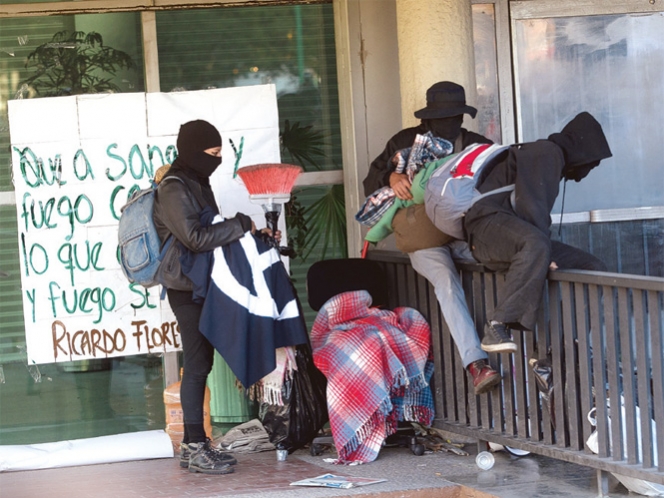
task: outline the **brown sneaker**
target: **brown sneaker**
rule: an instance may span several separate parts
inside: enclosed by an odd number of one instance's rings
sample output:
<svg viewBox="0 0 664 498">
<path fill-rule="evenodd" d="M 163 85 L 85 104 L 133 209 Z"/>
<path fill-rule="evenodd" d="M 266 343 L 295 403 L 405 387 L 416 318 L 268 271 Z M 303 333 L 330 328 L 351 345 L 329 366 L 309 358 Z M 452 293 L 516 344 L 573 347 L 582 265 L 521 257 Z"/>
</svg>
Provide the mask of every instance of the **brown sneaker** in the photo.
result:
<svg viewBox="0 0 664 498">
<path fill-rule="evenodd" d="M 476 395 L 486 393 L 501 382 L 501 375 L 491 367 L 486 360 L 480 359 L 468 365 L 467 370 L 473 378 L 474 391 Z"/>
</svg>

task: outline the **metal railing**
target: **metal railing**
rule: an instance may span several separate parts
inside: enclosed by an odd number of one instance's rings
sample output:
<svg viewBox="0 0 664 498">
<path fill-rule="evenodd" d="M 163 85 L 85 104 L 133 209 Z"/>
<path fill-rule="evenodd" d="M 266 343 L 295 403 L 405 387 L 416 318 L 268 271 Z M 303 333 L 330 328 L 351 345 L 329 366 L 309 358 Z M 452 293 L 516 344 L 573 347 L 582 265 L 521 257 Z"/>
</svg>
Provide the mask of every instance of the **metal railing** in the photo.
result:
<svg viewBox="0 0 664 498">
<path fill-rule="evenodd" d="M 535 332 L 512 331 L 519 352 L 511 355 L 490 354 L 489 362 L 504 375 L 501 388 L 480 396 L 474 395 L 471 379 L 465 371 L 430 284 L 413 270 L 406 255 L 389 251 L 370 251 L 368 257 L 381 263 L 388 276 L 391 307 L 408 306 L 416 308 L 426 316 L 431 326 L 436 369 L 433 384 L 436 411 L 435 426 L 456 433 L 595 468 L 601 478 L 603 470 L 664 485 L 664 278 L 581 271 L 556 271 L 549 274 L 538 323 Z M 480 337 L 487 311 L 493 308 L 504 287 L 504 274 L 486 271 L 481 265 L 465 265 L 460 269 L 467 300 Z M 597 454 L 590 451 L 585 442 L 597 430 Z M 588 415 L 594 407 L 597 428 L 590 423 Z M 535 373 L 532 362 L 536 362 L 540 376 Z M 545 383 L 542 368 L 549 373 Z"/>
</svg>

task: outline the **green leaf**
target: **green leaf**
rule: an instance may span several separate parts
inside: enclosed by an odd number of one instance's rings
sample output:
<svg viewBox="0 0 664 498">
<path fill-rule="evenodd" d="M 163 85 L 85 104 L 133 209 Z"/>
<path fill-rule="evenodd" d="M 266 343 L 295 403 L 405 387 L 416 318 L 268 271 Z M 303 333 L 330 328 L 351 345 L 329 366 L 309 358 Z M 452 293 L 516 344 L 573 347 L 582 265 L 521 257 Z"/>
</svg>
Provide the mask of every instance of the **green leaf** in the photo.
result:
<svg viewBox="0 0 664 498">
<path fill-rule="evenodd" d="M 347 246 L 346 225 L 345 204 L 343 186 L 339 185 L 329 187 L 327 193 L 305 210 L 304 215 L 307 232 L 304 239 L 304 252 L 302 258 L 306 260 L 322 239 L 322 251 L 321 258 L 325 259 L 328 252 L 333 252 L 343 258 L 347 257 Z"/>
<path fill-rule="evenodd" d="M 289 154 L 291 162 L 304 166 L 309 164 L 319 170 L 321 169 L 320 165 L 318 161 L 326 156 L 323 148 L 325 135 L 321 132 L 313 129 L 311 125 L 303 127 L 297 122 L 291 126 L 288 120 L 286 120 L 280 134 L 282 155 Z"/>
<path fill-rule="evenodd" d="M 112 92 L 118 92 L 122 89 L 113 83 L 111 77 L 115 75 L 118 69 L 136 69 L 136 65 L 129 54 L 103 45 L 102 35 L 95 32 L 86 33 L 79 31 L 72 32 L 60 31 L 55 34 L 50 41 L 39 46 L 27 56 L 25 67 L 33 71 L 33 74 L 20 83 L 32 86 L 38 96 L 52 96 Z"/>
</svg>

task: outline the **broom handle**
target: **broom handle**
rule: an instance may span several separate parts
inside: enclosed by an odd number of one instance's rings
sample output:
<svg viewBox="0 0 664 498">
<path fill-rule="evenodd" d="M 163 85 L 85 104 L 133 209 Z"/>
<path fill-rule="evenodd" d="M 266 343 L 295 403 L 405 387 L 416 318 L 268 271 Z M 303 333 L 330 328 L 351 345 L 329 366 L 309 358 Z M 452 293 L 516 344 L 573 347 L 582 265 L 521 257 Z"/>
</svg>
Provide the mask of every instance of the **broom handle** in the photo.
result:
<svg viewBox="0 0 664 498">
<path fill-rule="evenodd" d="M 266 224 L 267 228 L 272 231 L 272 239 L 274 239 L 274 235 L 278 229 L 279 211 L 266 211 L 265 214 Z"/>
</svg>

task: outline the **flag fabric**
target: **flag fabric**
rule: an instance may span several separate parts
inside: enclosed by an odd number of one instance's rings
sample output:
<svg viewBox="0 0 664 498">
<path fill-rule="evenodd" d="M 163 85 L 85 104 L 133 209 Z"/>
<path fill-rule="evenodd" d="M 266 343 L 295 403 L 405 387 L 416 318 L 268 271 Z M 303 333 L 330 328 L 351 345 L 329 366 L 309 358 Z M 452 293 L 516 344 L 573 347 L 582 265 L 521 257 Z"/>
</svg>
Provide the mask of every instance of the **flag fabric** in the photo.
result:
<svg viewBox="0 0 664 498">
<path fill-rule="evenodd" d="M 296 293 L 289 276 L 277 250 L 259 238 L 248 232 L 239 240 L 203 253 L 184 252 L 181 258 L 182 271 L 194 282 L 194 299 L 204 304 L 199 325 L 200 330 L 225 360 L 242 385 L 247 389 L 276 368 L 276 348 L 308 343 L 308 334 Z M 206 208 L 201 214 L 201 222 L 204 226 L 223 220 L 218 214 L 212 219 L 213 213 Z"/>
</svg>

